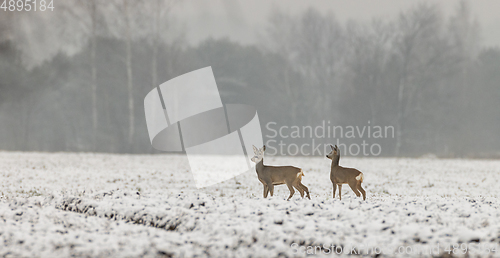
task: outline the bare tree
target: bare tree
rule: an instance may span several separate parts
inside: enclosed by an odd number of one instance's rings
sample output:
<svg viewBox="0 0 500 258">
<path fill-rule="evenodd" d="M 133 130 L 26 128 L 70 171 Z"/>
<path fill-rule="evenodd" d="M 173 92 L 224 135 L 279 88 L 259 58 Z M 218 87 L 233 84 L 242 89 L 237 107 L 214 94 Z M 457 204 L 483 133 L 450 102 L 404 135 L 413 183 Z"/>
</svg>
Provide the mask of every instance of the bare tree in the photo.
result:
<svg viewBox="0 0 500 258">
<path fill-rule="evenodd" d="M 347 54 L 344 71 L 342 74 L 342 80 L 345 87 L 341 93 L 346 101 L 341 101 L 341 111 L 345 113 L 350 117 L 350 111 L 359 111 L 359 107 L 360 103 L 364 103 L 368 110 L 367 115 L 363 116 L 358 115 L 349 119 L 350 122 L 356 122 L 352 120 L 361 120 L 365 123 L 368 119 L 373 125 L 380 121 L 386 121 L 382 117 L 387 111 L 384 106 L 392 104 L 386 98 L 390 90 L 389 80 L 386 78 L 389 67 L 395 35 L 392 24 L 381 19 L 377 19 L 369 23 L 363 23 L 349 22 L 346 26 L 346 31 L 348 31 L 347 40 L 349 46 L 346 50 Z"/>
<path fill-rule="evenodd" d="M 134 109 L 133 86 L 132 63 L 132 52 L 131 48 L 132 40 L 132 34 L 130 9 L 130 5 L 129 0 L 123 0 L 123 12 L 125 23 L 125 32 L 126 54 L 126 63 L 127 77 L 128 99 L 129 123 L 128 137 L 128 141 L 130 148 L 132 145 L 133 138 L 135 131 L 135 114 Z"/>
<path fill-rule="evenodd" d="M 435 84 L 435 76 L 441 74 L 446 67 L 449 51 L 449 46 L 444 38 L 442 17 L 437 7 L 424 4 L 420 4 L 406 12 L 401 14 L 397 24 L 397 36 L 395 44 L 396 55 L 400 65 L 397 99 L 396 130 L 396 137 L 395 156 L 399 155 L 403 144 L 403 139 L 406 128 L 405 123 L 408 116 L 414 115 L 414 111 L 418 110 L 418 103 L 416 103 L 416 97 L 420 91 Z"/>
<path fill-rule="evenodd" d="M 475 90 L 470 87 L 473 83 L 473 78 L 472 74 L 479 51 L 479 42 L 480 36 L 479 25 L 477 21 L 473 16 L 469 5 L 466 1 L 462 0 L 458 4 L 455 12 L 450 19 L 447 31 L 451 42 L 451 50 L 456 59 L 457 73 L 453 80 L 454 88 L 457 93 L 457 97 L 459 105 L 455 108 L 462 113 L 466 113 L 471 109 L 474 104 L 468 100 Z M 468 116 L 460 116 L 456 118 L 457 123 L 464 125 L 457 130 L 461 134 L 475 135 L 476 127 L 467 122 Z M 460 141 L 452 142 L 454 149 L 463 150 L 474 144 L 474 139 L 469 137 Z"/>
<path fill-rule="evenodd" d="M 84 0 L 86 1 L 79 0 L 74 7 L 70 5 L 66 10 L 76 16 L 83 16 L 78 18 L 83 24 L 90 41 L 90 63 L 91 85 L 91 94 L 92 124 L 92 149 L 96 150 L 96 141 L 98 125 L 97 93 L 97 64 L 96 60 L 97 42 L 97 37 L 98 17 L 103 14 L 99 11 L 100 4 L 98 0 Z M 77 9 L 84 9 L 83 13 L 77 12 Z M 99 24 L 102 26 L 105 24 L 101 23 Z"/>
<path fill-rule="evenodd" d="M 102 17 L 106 15 L 106 9 L 100 8 L 106 3 L 99 0 L 69 0 L 60 6 L 60 13 L 64 14 L 64 19 L 61 19 L 62 26 L 68 28 L 69 26 L 66 21 L 68 17 L 79 22 L 78 27 L 78 33 L 82 33 L 82 38 L 81 40 L 83 44 L 90 42 L 90 69 L 91 81 L 90 85 L 91 99 L 90 103 L 91 105 L 92 137 L 92 148 L 95 150 L 98 122 L 97 97 L 97 65 L 96 61 L 97 41 L 98 35 L 103 35 L 106 31 L 106 24 L 102 21 Z M 63 29 L 63 33 L 68 34 Z"/>
<path fill-rule="evenodd" d="M 97 80 L 96 57 L 96 52 L 97 48 L 96 44 L 96 39 L 97 35 L 96 31 L 97 23 L 97 0 L 91 0 L 87 2 L 89 2 L 90 8 L 89 8 L 91 19 L 91 74 L 92 86 L 91 90 L 92 94 L 92 126 L 93 130 L 92 137 L 92 142 L 94 151 L 96 147 L 96 140 L 98 123 L 97 106 Z"/>
<path fill-rule="evenodd" d="M 152 86 L 157 88 L 158 84 L 158 57 L 160 45 L 162 43 L 174 43 L 175 39 L 179 39 L 179 35 L 176 35 L 174 31 L 173 21 L 169 15 L 172 10 L 176 4 L 180 4 L 180 2 L 176 0 L 156 0 L 151 4 L 147 4 L 145 10 L 145 17 L 147 17 L 147 14 L 153 13 L 150 20 L 151 26 L 145 26 L 153 29 L 148 33 L 151 40 L 152 48 L 152 61 L 151 65 L 152 69 L 151 75 L 152 79 Z"/>
<path fill-rule="evenodd" d="M 141 1 L 121 0 L 109 1 L 106 6 L 108 14 L 106 18 L 111 28 L 111 34 L 120 39 L 123 39 L 125 43 L 125 61 L 127 83 L 128 123 L 127 140 L 130 150 L 133 148 L 133 140 L 135 133 L 135 114 L 134 91 L 133 79 L 132 56 L 132 42 L 134 38 L 138 38 L 144 36 L 145 31 L 137 28 L 140 27 L 139 20 L 137 17 L 141 10 L 141 5 L 145 3 Z"/>
<path fill-rule="evenodd" d="M 311 103 L 310 108 L 330 117 L 336 114 L 332 114 L 332 104 L 336 100 L 331 98 L 338 96 L 339 88 L 339 73 L 341 69 L 344 58 L 343 54 L 344 44 L 344 33 L 342 28 L 332 13 L 324 15 L 313 9 L 309 9 L 299 16 L 291 16 L 277 11 L 271 16 L 268 34 L 271 41 L 269 45 L 271 50 L 276 52 L 283 56 L 290 64 L 290 68 L 294 71 L 302 75 L 307 86 L 315 90 L 303 91 L 298 88 L 291 88 L 289 83 L 284 83 L 286 91 L 294 103 L 302 105 L 306 103 Z M 313 118 L 308 115 L 308 119 Z M 302 99 L 299 102 L 297 98 Z"/>
</svg>

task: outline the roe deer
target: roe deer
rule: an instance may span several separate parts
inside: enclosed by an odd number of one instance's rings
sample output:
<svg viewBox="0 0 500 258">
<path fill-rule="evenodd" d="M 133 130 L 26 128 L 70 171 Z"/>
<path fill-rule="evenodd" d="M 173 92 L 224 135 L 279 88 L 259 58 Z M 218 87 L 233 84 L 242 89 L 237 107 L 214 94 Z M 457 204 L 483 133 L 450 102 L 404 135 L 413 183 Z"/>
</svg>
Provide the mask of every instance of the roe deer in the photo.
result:
<svg viewBox="0 0 500 258">
<path fill-rule="evenodd" d="M 367 199 L 365 190 L 361 186 L 361 182 L 362 184 L 364 178 L 363 173 L 356 169 L 352 168 L 345 168 L 339 165 L 340 155 L 340 151 L 337 146 L 330 145 L 332 150 L 326 157 L 332 160 L 330 178 L 333 185 L 333 198 L 335 198 L 336 187 L 338 184 L 339 192 L 339 196 L 341 201 L 341 194 L 342 184 L 348 184 L 355 194 L 360 198 L 360 191 L 363 196 L 363 200 Z"/>
<path fill-rule="evenodd" d="M 267 166 L 263 164 L 263 160 L 264 152 L 266 148 L 265 144 L 260 150 L 253 145 L 255 156 L 250 160 L 256 163 L 256 170 L 258 177 L 259 181 L 263 184 L 264 188 L 264 198 L 267 198 L 269 191 L 272 197 L 273 196 L 274 190 L 274 185 L 286 184 L 290 192 L 290 195 L 287 200 L 291 199 L 295 192 L 293 188 L 294 186 L 300 193 L 302 198 L 304 198 L 304 190 L 307 194 L 307 197 L 311 200 L 308 188 L 301 183 L 301 179 L 304 174 L 302 171 L 302 169 L 291 166 Z"/>
</svg>

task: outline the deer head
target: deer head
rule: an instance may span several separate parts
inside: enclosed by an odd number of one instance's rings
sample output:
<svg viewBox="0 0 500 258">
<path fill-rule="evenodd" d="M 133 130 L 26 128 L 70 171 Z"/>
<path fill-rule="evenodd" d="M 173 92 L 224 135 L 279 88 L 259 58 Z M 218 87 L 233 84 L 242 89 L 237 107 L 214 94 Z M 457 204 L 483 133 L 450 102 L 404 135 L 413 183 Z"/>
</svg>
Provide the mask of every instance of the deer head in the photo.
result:
<svg viewBox="0 0 500 258">
<path fill-rule="evenodd" d="M 258 163 L 263 159 L 264 153 L 266 148 L 265 145 L 260 149 L 256 148 L 258 147 L 253 146 L 254 154 L 255 156 L 251 158 L 251 161 L 257 163 Z"/>
<path fill-rule="evenodd" d="M 332 149 L 330 153 L 326 155 L 326 157 L 333 160 L 335 157 L 339 156 L 340 152 L 336 144 L 335 146 L 334 146 L 330 144 L 331 149 Z"/>
</svg>

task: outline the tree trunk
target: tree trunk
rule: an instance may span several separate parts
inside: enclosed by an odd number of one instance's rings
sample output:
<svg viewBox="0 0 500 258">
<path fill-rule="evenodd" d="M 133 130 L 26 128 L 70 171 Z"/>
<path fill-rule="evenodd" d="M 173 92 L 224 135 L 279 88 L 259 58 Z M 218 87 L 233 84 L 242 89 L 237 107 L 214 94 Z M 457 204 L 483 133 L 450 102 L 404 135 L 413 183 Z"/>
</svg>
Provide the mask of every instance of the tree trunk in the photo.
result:
<svg viewBox="0 0 500 258">
<path fill-rule="evenodd" d="M 399 85 L 398 98 L 397 115 L 396 124 L 396 141 L 395 152 L 395 156 L 399 156 L 402 144 L 403 118 L 404 120 L 404 103 L 403 103 L 405 83 L 406 78 L 403 76 L 400 81 Z"/>
<path fill-rule="evenodd" d="M 131 30 L 130 17 L 128 5 L 128 0 L 124 0 L 125 21 L 126 25 L 126 64 L 127 74 L 128 96 L 129 121 L 128 140 L 130 150 L 134 149 L 132 145 L 133 141 L 133 137 L 135 132 L 134 124 L 135 126 L 134 111 L 133 86 L 132 75 L 132 61 L 131 57 L 132 53 L 131 46 Z"/>
<path fill-rule="evenodd" d="M 157 71 L 157 61 L 159 42 L 159 35 L 160 15 L 160 0 L 157 0 L 156 3 L 154 23 L 153 49 L 152 64 L 152 84 L 153 88 L 158 86 Z"/>
<path fill-rule="evenodd" d="M 97 125 L 98 121 L 97 116 L 97 95 L 96 90 L 97 92 L 96 63 L 96 0 L 91 0 L 91 15 L 92 29 L 91 34 L 92 32 L 91 39 L 91 62 L 92 96 L 92 150 L 96 152 L 96 147 Z"/>
</svg>

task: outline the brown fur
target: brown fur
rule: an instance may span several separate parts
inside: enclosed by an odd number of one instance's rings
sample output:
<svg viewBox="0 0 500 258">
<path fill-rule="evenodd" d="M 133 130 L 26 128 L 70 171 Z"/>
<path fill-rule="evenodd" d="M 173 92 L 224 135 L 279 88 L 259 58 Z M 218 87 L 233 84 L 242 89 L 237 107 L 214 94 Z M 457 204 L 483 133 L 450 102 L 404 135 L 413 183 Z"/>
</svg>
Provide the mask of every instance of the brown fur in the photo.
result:
<svg viewBox="0 0 500 258">
<path fill-rule="evenodd" d="M 256 170 L 258 177 L 259 181 L 263 184 L 264 190 L 263 197 L 267 198 L 269 192 L 273 197 L 274 190 L 274 186 L 277 185 L 286 184 L 290 192 L 290 195 L 287 200 L 291 199 L 295 192 L 294 187 L 300 192 L 302 198 L 304 198 L 304 191 L 307 195 L 307 198 L 311 199 L 308 188 L 300 182 L 304 174 L 302 169 L 296 167 L 290 166 L 267 166 L 263 164 L 263 157 L 261 155 L 262 159 L 256 164 Z M 263 152 L 265 150 L 265 145 L 261 150 L 263 156 Z"/>
<path fill-rule="evenodd" d="M 366 193 L 361 184 L 363 181 L 364 177 L 363 173 L 356 169 L 352 168 L 346 168 L 339 165 L 340 156 L 340 152 L 337 146 L 332 147 L 332 151 L 327 156 L 327 158 L 332 159 L 331 171 L 330 175 L 330 179 L 333 185 L 333 197 L 334 199 L 337 185 L 339 189 L 339 196 L 341 201 L 341 194 L 342 184 L 348 184 L 354 193 L 359 197 L 363 194 L 363 200 L 366 200 Z M 358 181 L 356 177 L 360 176 Z"/>
</svg>

